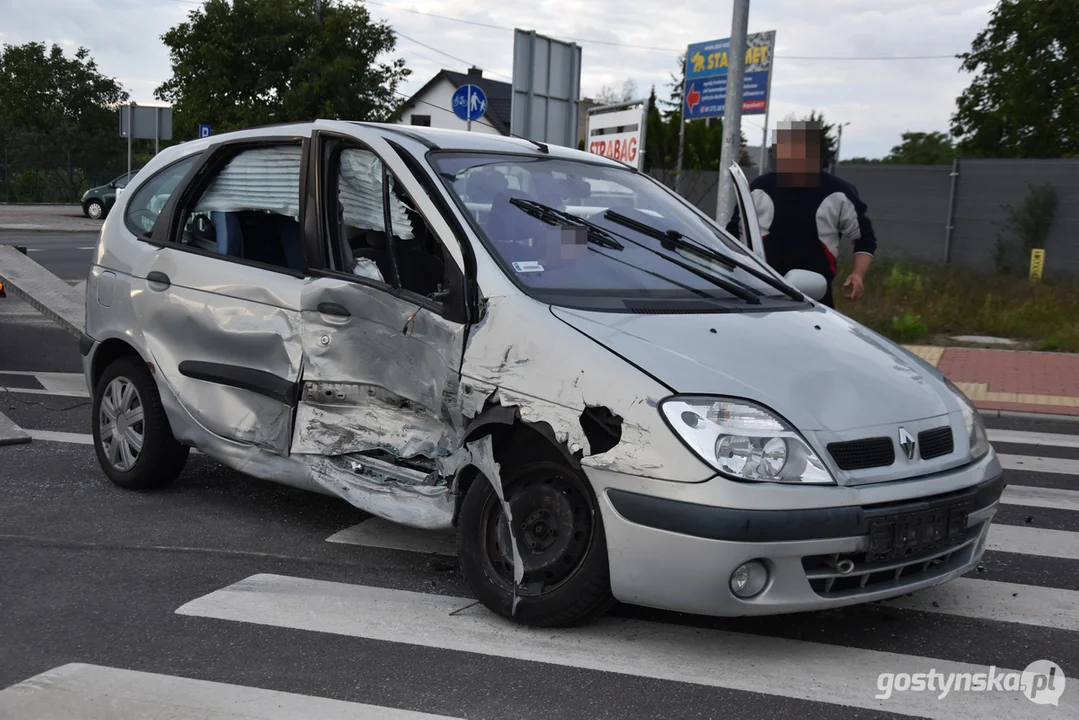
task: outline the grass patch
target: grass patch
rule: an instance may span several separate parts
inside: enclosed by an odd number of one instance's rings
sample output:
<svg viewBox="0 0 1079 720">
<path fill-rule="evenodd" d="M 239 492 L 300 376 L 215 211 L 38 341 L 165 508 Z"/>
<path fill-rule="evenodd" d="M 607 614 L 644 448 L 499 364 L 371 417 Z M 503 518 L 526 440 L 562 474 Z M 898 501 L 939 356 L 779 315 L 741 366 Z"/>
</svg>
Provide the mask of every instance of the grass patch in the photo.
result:
<svg viewBox="0 0 1079 720">
<path fill-rule="evenodd" d="M 947 266 L 877 259 L 867 275 L 865 295 L 855 303 L 843 297 L 842 284 L 851 268 L 851 259 L 840 261 L 839 273 L 833 286 L 837 309 L 858 322 L 896 341 L 907 343 L 927 342 L 938 336 L 987 335 L 1025 341 L 1035 350 L 1079 353 L 1079 282 L 1071 280 L 1048 280 L 1035 285 L 1024 277 L 993 273 L 981 274 Z"/>
</svg>

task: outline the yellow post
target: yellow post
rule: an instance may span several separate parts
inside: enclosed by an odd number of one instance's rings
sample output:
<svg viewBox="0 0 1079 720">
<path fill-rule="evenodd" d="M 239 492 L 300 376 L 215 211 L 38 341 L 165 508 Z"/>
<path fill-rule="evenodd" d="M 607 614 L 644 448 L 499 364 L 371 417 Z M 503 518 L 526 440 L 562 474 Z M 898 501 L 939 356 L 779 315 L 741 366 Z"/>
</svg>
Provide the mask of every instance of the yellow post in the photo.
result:
<svg viewBox="0 0 1079 720">
<path fill-rule="evenodd" d="M 1045 249 L 1033 249 L 1031 253 L 1030 273 L 1029 276 L 1031 281 L 1040 282 L 1042 278 L 1044 267 Z"/>
</svg>

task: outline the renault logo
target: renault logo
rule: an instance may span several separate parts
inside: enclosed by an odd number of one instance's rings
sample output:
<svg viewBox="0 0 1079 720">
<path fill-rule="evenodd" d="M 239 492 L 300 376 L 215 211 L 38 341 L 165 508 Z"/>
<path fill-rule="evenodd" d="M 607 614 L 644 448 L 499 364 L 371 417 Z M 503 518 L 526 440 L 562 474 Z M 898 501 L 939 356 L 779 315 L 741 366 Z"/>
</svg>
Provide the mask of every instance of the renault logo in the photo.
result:
<svg viewBox="0 0 1079 720">
<path fill-rule="evenodd" d="M 899 442 L 900 446 L 909 460 L 913 460 L 916 447 L 916 440 L 907 432 L 905 428 L 901 427 L 898 432 Z"/>
</svg>

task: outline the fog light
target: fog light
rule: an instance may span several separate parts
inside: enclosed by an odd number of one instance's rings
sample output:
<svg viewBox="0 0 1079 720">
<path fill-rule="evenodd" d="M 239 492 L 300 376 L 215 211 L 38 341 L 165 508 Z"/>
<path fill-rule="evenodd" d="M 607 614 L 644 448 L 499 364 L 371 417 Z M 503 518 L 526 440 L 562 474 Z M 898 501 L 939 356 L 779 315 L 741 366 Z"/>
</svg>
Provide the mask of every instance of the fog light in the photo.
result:
<svg viewBox="0 0 1079 720">
<path fill-rule="evenodd" d="M 762 591 L 768 581 L 768 570 L 760 561 L 751 561 L 737 567 L 730 577 L 730 589 L 738 598 L 750 598 Z"/>
</svg>

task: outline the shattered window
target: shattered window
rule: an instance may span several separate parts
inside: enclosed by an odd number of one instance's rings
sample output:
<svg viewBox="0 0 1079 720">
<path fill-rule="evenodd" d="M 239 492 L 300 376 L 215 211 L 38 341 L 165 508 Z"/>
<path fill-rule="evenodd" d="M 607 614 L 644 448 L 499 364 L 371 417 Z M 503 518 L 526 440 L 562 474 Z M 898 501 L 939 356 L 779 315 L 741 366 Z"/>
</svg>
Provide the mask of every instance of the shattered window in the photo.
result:
<svg viewBox="0 0 1079 720">
<path fill-rule="evenodd" d="M 337 166 L 338 236 L 344 271 L 396 286 L 425 297 L 431 297 L 441 290 L 444 268 L 441 245 L 415 204 L 394 175 L 372 151 L 349 147 L 340 152 Z"/>
</svg>

